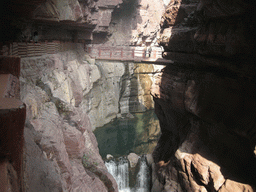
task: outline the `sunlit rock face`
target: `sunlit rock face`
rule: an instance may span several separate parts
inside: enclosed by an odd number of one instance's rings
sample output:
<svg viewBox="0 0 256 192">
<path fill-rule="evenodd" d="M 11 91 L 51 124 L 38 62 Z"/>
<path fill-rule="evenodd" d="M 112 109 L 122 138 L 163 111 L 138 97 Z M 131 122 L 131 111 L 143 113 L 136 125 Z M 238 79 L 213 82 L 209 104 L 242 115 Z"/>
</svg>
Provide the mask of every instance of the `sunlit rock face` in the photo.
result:
<svg viewBox="0 0 256 192">
<path fill-rule="evenodd" d="M 92 88 L 89 93 L 85 96 L 82 104 L 85 108 L 90 118 L 93 129 L 100 127 L 108 123 L 119 115 L 124 116 L 132 112 L 144 112 L 153 108 L 153 100 L 150 94 L 150 88 L 152 84 L 152 75 L 155 70 L 154 65 L 140 64 L 135 64 L 130 62 L 102 61 L 96 61 L 96 65 L 98 68 L 100 74 L 100 78 L 94 83 Z"/>
<path fill-rule="evenodd" d="M 160 121 L 162 135 L 153 154 L 156 170 L 155 176 L 153 176 L 153 191 L 255 191 L 256 178 L 254 174 L 256 170 L 255 145 L 255 116 L 256 110 L 255 96 L 255 73 L 254 64 L 255 42 L 251 35 L 251 30 L 255 29 L 254 20 L 250 18 L 255 8 L 255 2 L 233 1 L 230 5 L 228 1 L 209 1 L 205 0 L 198 4 L 194 1 L 173 1 L 169 4 L 161 22 L 162 32 L 159 43 L 164 46 L 164 58 L 171 60 L 170 64 L 159 73 L 155 75 L 151 91 L 155 102 L 155 111 Z"/>
<path fill-rule="evenodd" d="M 103 62 L 97 61 L 96 64 L 98 67 L 99 72 L 100 70 L 101 77 L 94 85 L 92 89 L 86 98 L 89 98 L 83 101 L 85 102 L 88 101 L 87 105 L 88 111 L 89 117 L 90 115 L 91 122 L 94 128 L 97 127 L 102 126 L 107 123 L 114 119 L 119 112 L 120 85 L 121 78 L 125 71 L 124 68 L 124 64 L 120 62 Z"/>
<path fill-rule="evenodd" d="M 65 46 L 55 51 L 48 50 L 49 55 L 42 55 L 38 57 L 29 57 L 23 47 L 16 52 L 24 53 L 21 65 L 21 97 L 28 107 L 25 131 L 25 178 L 27 191 L 117 191 L 116 184 L 108 173 L 98 152 L 97 143 L 93 134 L 92 130 L 109 122 L 118 117 L 129 116 L 131 112 L 143 112 L 153 108 L 153 101 L 148 90 L 152 84 L 152 74 L 155 69 L 154 65 L 141 65 L 124 62 L 110 62 L 96 61 L 85 56 L 84 50 L 87 43 L 109 40 L 109 45 L 139 45 L 156 42 L 156 34 L 159 30 L 159 24 L 164 6 L 163 1 L 154 1 L 154 6 L 148 1 L 135 1 L 131 2 L 116 0 L 109 1 L 103 0 L 96 1 L 92 0 L 84 1 L 71 0 L 35 1 L 30 0 L 26 1 L 5 1 L 6 13 L 1 13 L 0 20 L 6 28 L 1 28 L 1 42 L 10 41 L 14 42 L 31 43 L 41 48 L 43 43 L 58 41 Z M 120 33 L 113 32 L 122 28 Z M 132 5 L 126 12 L 127 5 Z M 82 160 L 87 160 L 83 165 Z"/>
<path fill-rule="evenodd" d="M 136 112 L 143 112 L 147 110 L 149 110 L 153 108 L 153 100 L 150 94 L 150 88 L 152 84 L 152 77 L 155 70 L 157 70 L 154 65 L 129 63 L 126 67 L 126 73 L 123 77 L 120 102 L 120 107 L 121 113 Z"/>
<path fill-rule="evenodd" d="M 83 102 L 83 97 L 88 94 L 93 87 L 93 83 L 97 81 L 101 76 L 98 67 L 88 57 L 89 63 L 81 50 L 77 47 L 76 51 L 68 51 L 52 55 L 46 55 L 41 57 L 25 58 L 21 60 L 21 98 L 26 104 L 28 108 L 25 131 L 25 174 L 24 178 L 27 191 L 90 191 L 94 190 L 103 191 L 117 191 L 117 186 L 112 176 L 108 173 L 103 161 L 99 153 L 96 139 L 93 133 L 89 117 L 86 112 L 87 106 Z M 84 166 L 82 163 L 82 159 L 87 162 Z"/>
<path fill-rule="evenodd" d="M 80 44 L 76 44 L 77 47 L 72 50 L 57 53 L 38 57 L 29 57 L 21 59 L 21 98 L 28 108 L 25 131 L 26 155 L 26 173 L 27 189 L 33 191 L 38 185 L 43 192 L 52 186 L 56 186 L 56 190 L 89 191 L 87 188 L 98 189 L 102 191 L 110 190 L 111 186 L 115 191 L 116 185 L 111 176 L 106 172 L 106 168 L 99 153 L 97 141 L 92 131 L 97 127 L 103 126 L 118 117 L 128 117 L 131 112 L 144 112 L 153 108 L 153 101 L 150 95 L 149 90 L 152 84 L 152 76 L 157 67 L 153 65 L 140 64 L 112 61 L 96 61 L 87 56 Z M 99 171 L 89 176 L 87 172 L 92 167 L 96 166 Z M 86 155 L 86 164 L 90 168 L 84 169 L 82 163 L 82 157 Z M 100 179 L 98 174 L 107 176 L 111 182 Z M 39 180 L 45 174 L 49 175 L 49 180 Z M 96 182 L 91 182 L 94 178 Z M 33 180 L 30 178 L 37 178 Z"/>
<path fill-rule="evenodd" d="M 159 25 L 165 6 L 163 1 L 161 0 L 160 1 L 156 0 L 151 1 L 145 0 L 133 0 L 131 1 L 124 1 L 119 7 L 115 9 L 112 15 L 112 20 L 110 24 L 110 32 L 111 36 L 106 43 L 110 45 L 133 45 L 137 46 L 146 45 L 151 45 L 149 44 L 156 45 L 157 35 L 160 29 Z"/>
</svg>

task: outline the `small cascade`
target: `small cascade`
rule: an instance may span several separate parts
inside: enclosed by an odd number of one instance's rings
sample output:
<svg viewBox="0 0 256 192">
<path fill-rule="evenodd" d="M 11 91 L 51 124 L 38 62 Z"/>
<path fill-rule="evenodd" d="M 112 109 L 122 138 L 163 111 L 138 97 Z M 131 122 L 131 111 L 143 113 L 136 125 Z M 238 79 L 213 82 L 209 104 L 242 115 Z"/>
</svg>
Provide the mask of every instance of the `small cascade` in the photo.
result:
<svg viewBox="0 0 256 192">
<path fill-rule="evenodd" d="M 149 192 L 150 188 L 149 184 L 150 180 L 150 171 L 146 161 L 146 158 L 144 157 L 142 157 L 140 163 L 140 167 L 139 171 L 137 175 L 136 184 L 136 192 Z"/>
<path fill-rule="evenodd" d="M 136 175 L 136 182 L 135 186 L 131 186 L 131 184 L 129 181 L 129 170 L 130 172 L 129 161 L 124 157 L 122 157 L 117 160 L 110 160 L 105 162 L 106 168 L 107 166 L 108 171 L 115 179 L 118 185 L 118 188 L 120 192 L 149 192 L 150 190 L 150 184 L 149 186 L 150 180 L 150 170 L 147 164 L 146 159 L 145 157 L 141 157 L 138 163 L 138 171 Z"/>
<path fill-rule="evenodd" d="M 119 191 L 122 192 L 130 192 L 129 183 L 129 164 L 127 159 L 123 158 L 119 158 L 119 160 L 118 161 L 110 160 L 109 162 L 105 162 L 106 168 L 107 166 L 108 171 L 115 179 L 118 185 Z"/>
</svg>

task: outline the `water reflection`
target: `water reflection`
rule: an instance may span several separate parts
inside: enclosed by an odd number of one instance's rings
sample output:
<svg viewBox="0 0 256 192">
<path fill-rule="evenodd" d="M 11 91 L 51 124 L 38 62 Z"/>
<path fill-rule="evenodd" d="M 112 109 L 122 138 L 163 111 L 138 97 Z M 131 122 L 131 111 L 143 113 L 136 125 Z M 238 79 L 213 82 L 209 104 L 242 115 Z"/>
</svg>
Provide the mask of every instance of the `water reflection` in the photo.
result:
<svg viewBox="0 0 256 192">
<path fill-rule="evenodd" d="M 133 113 L 134 118 L 119 118 L 108 124 L 95 130 L 94 133 L 97 139 L 100 153 L 104 159 L 108 153 L 116 157 L 127 155 L 132 152 L 133 152 L 139 155 L 143 154 L 152 153 L 155 146 L 156 146 L 158 139 L 160 135 L 160 128 L 158 120 L 153 110 L 142 113 Z"/>
</svg>

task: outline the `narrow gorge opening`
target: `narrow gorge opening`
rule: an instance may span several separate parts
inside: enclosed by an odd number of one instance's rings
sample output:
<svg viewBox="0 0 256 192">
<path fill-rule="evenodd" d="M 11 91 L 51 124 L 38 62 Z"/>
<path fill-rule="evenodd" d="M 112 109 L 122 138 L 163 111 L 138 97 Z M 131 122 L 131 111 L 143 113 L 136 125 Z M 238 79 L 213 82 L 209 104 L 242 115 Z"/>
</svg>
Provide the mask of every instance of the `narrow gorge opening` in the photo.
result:
<svg viewBox="0 0 256 192">
<path fill-rule="evenodd" d="M 0 32 L 0 191 L 25 192 L 84 192 L 116 192 L 120 191 L 133 192 L 181 192 L 185 191 L 254 192 L 256 180 L 256 113 L 255 22 L 256 2 L 248 0 L 67 0 L 3 0 L 0 5 L 6 9 L 0 15 L 1 26 Z"/>
<path fill-rule="evenodd" d="M 151 183 L 151 166 L 148 161 L 151 161 L 151 155 L 155 147 L 160 136 L 160 129 L 158 120 L 152 110 L 139 113 L 133 113 L 128 116 L 116 120 L 102 127 L 97 128 L 94 132 L 98 142 L 99 152 L 103 159 L 108 170 L 113 176 L 117 182 L 120 191 L 136 191 L 145 192 L 150 191 Z"/>
<path fill-rule="evenodd" d="M 97 127 L 94 131 L 98 144 L 99 152 L 103 159 L 108 170 L 116 180 L 120 191 L 148 191 L 151 185 L 151 167 L 146 158 L 153 159 L 150 155 L 153 151 L 161 134 L 159 123 L 153 109 L 154 107 L 153 100 L 150 91 L 154 75 L 161 70 L 162 66 L 147 64 L 127 62 L 96 60 L 96 63 L 100 70 L 103 81 L 99 80 L 89 94 L 98 95 L 98 102 L 94 96 L 95 108 L 88 112 L 92 120 L 94 116 L 100 117 L 99 111 L 106 110 L 104 113 L 107 118 L 103 117 L 102 122 L 113 115 L 113 110 L 116 111 L 111 121 L 103 126 L 99 126 L 101 122 L 96 118 L 95 122 Z M 108 103 L 108 108 L 101 104 Z M 145 178 L 141 175 L 145 173 Z M 104 93 L 102 96 L 98 93 Z M 118 70 L 118 73 L 113 72 Z M 94 114 L 97 110 L 97 115 Z M 114 66 L 113 68 L 109 66 Z"/>
</svg>

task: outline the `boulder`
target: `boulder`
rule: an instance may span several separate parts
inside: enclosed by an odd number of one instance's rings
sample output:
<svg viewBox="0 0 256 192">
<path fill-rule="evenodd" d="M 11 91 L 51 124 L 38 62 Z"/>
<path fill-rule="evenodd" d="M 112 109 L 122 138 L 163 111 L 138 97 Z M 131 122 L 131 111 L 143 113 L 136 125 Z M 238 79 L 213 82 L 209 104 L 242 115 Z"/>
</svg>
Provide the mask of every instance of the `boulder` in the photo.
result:
<svg viewBox="0 0 256 192">
<path fill-rule="evenodd" d="M 106 158 L 109 160 L 113 158 L 114 157 L 110 154 L 107 154 Z"/>
<path fill-rule="evenodd" d="M 134 153 L 130 153 L 127 157 L 130 163 L 131 168 L 137 167 L 135 166 L 137 165 L 139 158 L 139 156 Z"/>
</svg>

